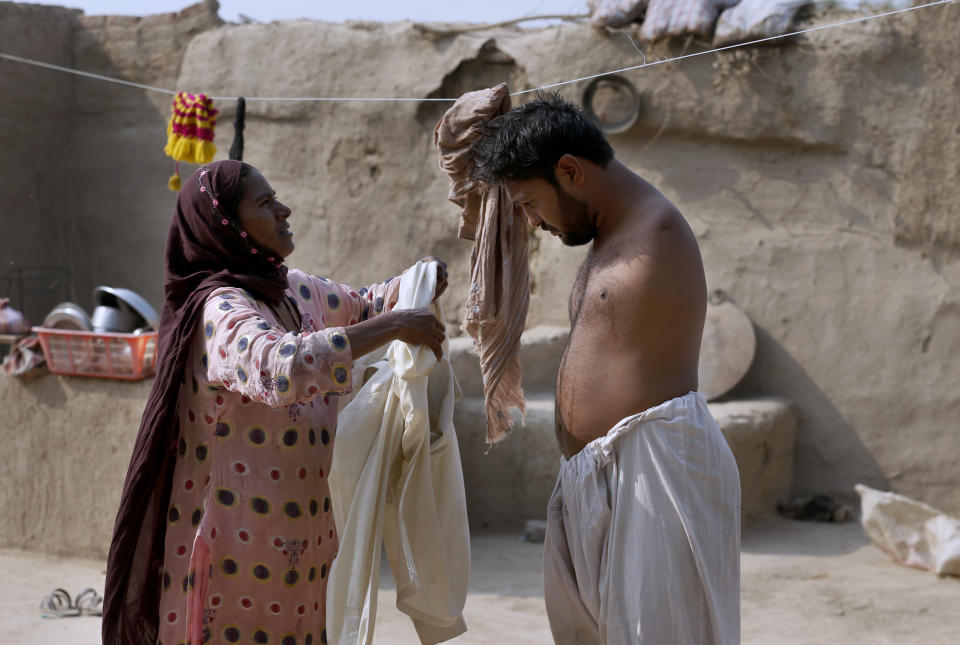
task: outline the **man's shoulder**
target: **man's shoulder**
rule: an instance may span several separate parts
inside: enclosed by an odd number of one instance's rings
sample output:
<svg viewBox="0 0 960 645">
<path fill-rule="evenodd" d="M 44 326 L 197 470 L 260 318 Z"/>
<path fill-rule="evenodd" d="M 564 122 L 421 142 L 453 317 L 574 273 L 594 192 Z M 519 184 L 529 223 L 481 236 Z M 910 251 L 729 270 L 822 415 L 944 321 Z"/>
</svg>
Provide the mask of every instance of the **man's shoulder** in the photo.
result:
<svg viewBox="0 0 960 645">
<path fill-rule="evenodd" d="M 609 255 L 617 257 L 628 269 L 640 271 L 649 268 L 649 262 L 668 260 L 675 257 L 675 253 L 699 255 L 696 239 L 689 225 L 679 210 L 668 200 L 661 198 L 637 206 L 633 224 L 623 229 L 619 235 L 610 239 L 607 245 L 610 251 Z M 641 262 L 629 262 L 637 258 Z"/>
<path fill-rule="evenodd" d="M 635 225 L 630 227 L 610 245 L 613 252 L 605 270 L 615 279 L 619 291 L 641 306 L 648 305 L 647 296 L 653 296 L 664 291 L 684 290 L 688 283 L 701 281 L 702 263 L 696 237 L 683 216 L 675 206 L 664 198 L 648 205 Z"/>
</svg>

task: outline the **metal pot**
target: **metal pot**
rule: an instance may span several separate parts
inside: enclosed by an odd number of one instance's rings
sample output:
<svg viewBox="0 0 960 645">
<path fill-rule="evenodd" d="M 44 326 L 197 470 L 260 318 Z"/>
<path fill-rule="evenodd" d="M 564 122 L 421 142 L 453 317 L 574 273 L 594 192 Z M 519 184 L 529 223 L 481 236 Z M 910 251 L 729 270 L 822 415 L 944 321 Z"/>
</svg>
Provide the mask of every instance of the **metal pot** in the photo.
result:
<svg viewBox="0 0 960 645">
<path fill-rule="evenodd" d="M 159 328 L 159 316 L 156 311 L 145 299 L 135 292 L 129 289 L 103 286 L 98 286 L 93 293 L 95 306 L 105 306 L 114 307 L 137 314 L 145 324 L 138 324 L 134 328 L 145 326 L 155 329 Z"/>
<path fill-rule="evenodd" d="M 63 329 L 79 331 L 90 331 L 93 327 L 91 320 L 83 308 L 76 304 L 71 302 L 63 302 L 53 308 L 43 321 L 42 326 L 46 328 Z"/>
<path fill-rule="evenodd" d="M 92 320 L 93 330 L 97 332 L 112 332 L 129 333 L 138 328 L 141 324 L 141 317 L 137 314 L 130 311 L 111 306 L 99 305 L 94 310 Z"/>
</svg>

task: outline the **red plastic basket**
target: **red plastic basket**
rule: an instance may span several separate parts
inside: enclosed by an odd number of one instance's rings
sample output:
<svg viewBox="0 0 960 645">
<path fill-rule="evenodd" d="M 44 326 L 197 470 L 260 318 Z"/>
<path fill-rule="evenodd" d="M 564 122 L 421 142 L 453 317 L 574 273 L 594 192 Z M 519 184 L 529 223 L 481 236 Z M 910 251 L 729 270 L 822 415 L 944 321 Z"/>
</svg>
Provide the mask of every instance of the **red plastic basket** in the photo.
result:
<svg viewBox="0 0 960 645">
<path fill-rule="evenodd" d="M 50 371 L 57 374 L 128 380 L 139 380 L 154 374 L 156 365 L 157 331 L 140 334 L 101 333 L 34 327 L 33 331 L 38 335 Z"/>
</svg>

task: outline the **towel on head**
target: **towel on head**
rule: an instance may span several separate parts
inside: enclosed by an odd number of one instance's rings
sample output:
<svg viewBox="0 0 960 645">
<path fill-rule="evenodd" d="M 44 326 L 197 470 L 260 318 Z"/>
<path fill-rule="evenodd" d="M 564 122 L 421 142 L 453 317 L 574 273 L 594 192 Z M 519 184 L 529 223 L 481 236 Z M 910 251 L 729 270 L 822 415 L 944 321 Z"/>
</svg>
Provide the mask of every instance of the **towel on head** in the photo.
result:
<svg viewBox="0 0 960 645">
<path fill-rule="evenodd" d="M 440 157 L 440 167 L 450 178 L 451 186 L 448 198 L 462 209 L 458 236 L 474 242 L 471 263 L 471 280 L 463 326 L 476 343 L 483 377 L 487 419 L 487 442 L 494 443 L 504 438 L 513 424 L 509 409 L 514 406 L 523 413 L 525 409 L 520 358 L 520 338 L 524 329 L 529 301 L 528 234 L 526 223 L 515 214 L 513 204 L 501 186 L 488 185 L 471 179 L 471 146 L 479 135 L 476 126 L 510 110 L 510 95 L 506 84 L 465 94 L 447 111 L 435 129 L 434 141 Z"/>
</svg>

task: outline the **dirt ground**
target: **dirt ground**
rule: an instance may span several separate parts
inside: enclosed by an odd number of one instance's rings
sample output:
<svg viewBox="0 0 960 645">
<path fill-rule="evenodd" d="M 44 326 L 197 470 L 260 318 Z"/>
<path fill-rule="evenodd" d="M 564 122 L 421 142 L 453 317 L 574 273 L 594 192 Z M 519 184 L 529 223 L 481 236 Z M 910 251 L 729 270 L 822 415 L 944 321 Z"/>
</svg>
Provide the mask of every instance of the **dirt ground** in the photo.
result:
<svg viewBox="0 0 960 645">
<path fill-rule="evenodd" d="M 799 523 L 778 519 L 744 534 L 742 565 L 743 642 L 752 644 L 935 645 L 956 643 L 960 629 L 960 581 L 898 566 L 867 542 L 857 522 L 841 525 Z M 543 644 L 551 642 L 543 607 L 540 574 L 541 545 L 522 542 L 514 535 L 474 535 L 471 592 L 464 612 L 469 632 L 453 641 L 459 645 L 486 645 L 490 643 Z M 104 565 L 101 561 L 58 558 L 20 551 L 0 550 L 0 572 L 7 583 L 0 588 L 0 642 L 23 645 L 94 645 L 99 643 L 99 618 L 43 619 L 38 608 L 40 599 L 58 585 L 75 594 L 89 585 L 102 592 Z M 410 622 L 393 607 L 393 586 L 388 572 L 383 573 L 375 643 L 389 645 L 414 645 L 418 642 Z"/>
</svg>

